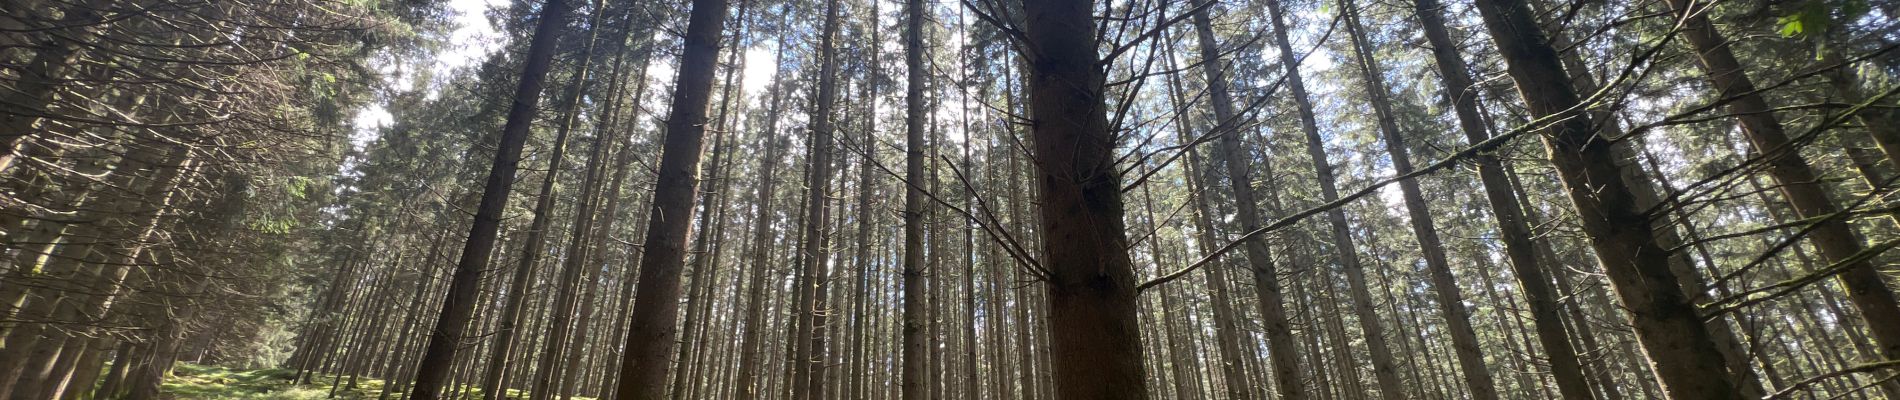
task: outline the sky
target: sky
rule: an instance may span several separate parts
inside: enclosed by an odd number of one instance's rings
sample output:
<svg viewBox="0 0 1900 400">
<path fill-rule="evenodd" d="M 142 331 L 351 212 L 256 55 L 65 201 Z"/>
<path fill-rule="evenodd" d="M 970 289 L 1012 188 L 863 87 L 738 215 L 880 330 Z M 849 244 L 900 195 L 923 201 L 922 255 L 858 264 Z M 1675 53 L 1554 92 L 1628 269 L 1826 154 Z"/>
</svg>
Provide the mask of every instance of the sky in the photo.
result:
<svg viewBox="0 0 1900 400">
<path fill-rule="evenodd" d="M 504 44 L 502 35 L 486 15 L 492 9 L 504 9 L 509 6 L 509 0 L 450 0 L 446 5 L 451 13 L 455 27 L 447 36 L 445 44 L 434 56 L 434 61 L 428 64 L 433 76 L 446 77 L 456 70 L 482 62 Z M 746 49 L 743 88 L 748 98 L 763 92 L 776 71 L 771 62 L 776 44 L 772 42 L 760 41 Z M 368 104 L 357 112 L 352 122 L 356 132 L 352 136 L 352 143 L 360 149 L 378 136 L 378 130 L 393 123 L 393 118 L 382 103 Z M 396 69 L 403 63 L 384 63 L 380 70 L 384 83 L 389 87 L 405 86 L 413 75 Z M 674 60 L 658 60 L 649 69 L 647 78 L 663 82 L 675 78 Z M 665 36 L 654 40 L 669 40 Z"/>
</svg>

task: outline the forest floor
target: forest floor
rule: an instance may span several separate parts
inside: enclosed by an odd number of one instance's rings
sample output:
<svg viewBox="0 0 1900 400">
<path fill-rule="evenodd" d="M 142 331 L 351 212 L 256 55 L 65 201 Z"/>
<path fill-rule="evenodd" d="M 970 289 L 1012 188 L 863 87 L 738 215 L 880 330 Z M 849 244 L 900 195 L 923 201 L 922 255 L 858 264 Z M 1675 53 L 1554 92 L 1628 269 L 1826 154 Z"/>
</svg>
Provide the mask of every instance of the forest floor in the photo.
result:
<svg viewBox="0 0 1900 400">
<path fill-rule="evenodd" d="M 172 399 L 310 400 L 329 398 L 332 380 L 327 376 L 312 379 L 310 384 L 293 385 L 291 380 L 296 374 L 294 370 L 274 369 L 240 370 L 221 367 L 181 363 L 176 366 L 172 377 L 166 380 L 161 389 L 161 398 Z M 355 388 L 339 388 L 336 399 L 373 399 L 377 397 L 384 381 L 373 379 L 359 379 Z"/>
<path fill-rule="evenodd" d="M 161 387 L 161 399 L 194 400 L 327 400 L 331 399 L 354 400 L 378 399 L 385 383 L 381 379 L 360 378 L 352 388 L 346 379 L 333 398 L 331 390 L 336 377 L 329 375 L 313 376 L 308 384 L 291 384 L 297 371 L 277 368 L 248 370 L 183 363 L 178 363 L 172 376 Z M 478 389 L 468 388 L 464 398 L 481 399 Z M 510 388 L 508 399 L 525 398 L 525 393 Z M 592 400 L 591 398 L 573 397 L 578 400 Z"/>
</svg>

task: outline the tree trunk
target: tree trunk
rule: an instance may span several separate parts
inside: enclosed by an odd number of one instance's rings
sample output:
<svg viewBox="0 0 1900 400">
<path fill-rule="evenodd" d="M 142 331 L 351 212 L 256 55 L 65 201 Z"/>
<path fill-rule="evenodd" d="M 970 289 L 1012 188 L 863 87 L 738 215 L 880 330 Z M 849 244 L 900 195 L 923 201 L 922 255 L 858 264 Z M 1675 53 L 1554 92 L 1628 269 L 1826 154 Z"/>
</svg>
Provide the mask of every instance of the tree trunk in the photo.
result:
<svg viewBox="0 0 1900 400">
<path fill-rule="evenodd" d="M 1741 397 L 1694 305 L 1689 303 L 1669 266 L 1669 252 L 1657 244 L 1650 217 L 1639 208 L 1628 184 L 1623 181 L 1610 141 L 1597 134 L 1588 115 L 1572 115 L 1581 101 L 1570 81 L 1551 77 L 1568 77 L 1557 54 L 1536 23 L 1528 6 L 1522 0 L 1479 0 L 1478 8 L 1524 100 L 1536 118 L 1569 117 L 1549 124 L 1545 144 L 1579 216 L 1579 220 L 1608 277 L 1631 314 L 1631 323 L 1668 395 L 1678 398 L 1719 399 Z"/>
<path fill-rule="evenodd" d="M 1345 275 L 1354 310 L 1363 331 L 1381 396 L 1388 400 L 1396 400 L 1406 397 L 1385 338 L 1384 327 L 1377 314 L 1365 281 L 1363 267 L 1343 209 L 1334 207 L 1326 212 L 1340 271 Z M 1275 42 L 1279 45 L 1286 74 L 1286 81 L 1296 104 L 1305 138 L 1306 151 L 1314 166 L 1321 191 L 1321 202 L 1333 202 L 1339 198 L 1334 171 L 1323 146 L 1310 98 L 1298 70 L 1299 62 L 1287 36 L 1282 7 L 1278 0 L 1268 1 L 1275 29 Z"/>
<path fill-rule="evenodd" d="M 699 164 L 702 158 L 709 100 L 721 35 L 728 12 L 727 0 L 694 0 L 685 35 L 684 52 L 681 56 L 671 109 L 666 124 L 651 213 L 640 262 L 639 277 L 617 385 L 617 398 L 628 400 L 658 400 L 666 398 L 666 378 L 672 366 L 670 356 L 677 337 L 681 273 L 684 261 L 694 198 L 698 189 Z"/>
<path fill-rule="evenodd" d="M 1148 395 L 1143 369 L 1137 319 L 1136 283 L 1122 216 L 1121 183 L 1114 160 L 1115 142 L 1106 117 L 1105 72 L 1101 64 L 1092 12 L 1093 1 L 1083 0 L 1024 1 L 1022 6 L 1026 19 L 1026 56 L 1031 66 L 1029 88 L 1034 153 L 1041 164 L 1037 173 L 1042 204 L 1039 228 L 1044 237 L 1041 267 L 1045 275 L 1050 314 L 1049 329 L 1057 399 L 1145 399 Z"/>
<path fill-rule="evenodd" d="M 43 289 L 50 291 L 42 301 L 47 305 L 47 319 L 36 328 L 16 331 L 4 353 L 6 360 L 0 362 L 8 375 L 0 377 L 0 395 L 10 394 L 24 398 L 39 398 L 62 382 L 70 364 L 89 337 L 101 334 L 101 321 L 124 293 L 124 282 L 135 266 L 144 265 L 140 260 L 173 205 L 169 202 L 178 193 L 177 186 L 193 174 L 194 162 L 191 149 L 182 145 L 165 144 L 161 145 L 140 145 L 120 168 L 129 171 L 127 183 L 136 183 L 140 189 L 106 205 L 93 224 L 96 235 L 84 236 L 114 241 L 71 245 L 72 251 L 57 257 L 55 261 L 72 265 L 52 269 L 75 271 L 74 281 Z M 53 324 L 78 324 L 69 330 Z"/>
<path fill-rule="evenodd" d="M 833 111 L 837 97 L 838 53 L 835 42 L 839 21 L 839 0 L 829 0 L 819 38 L 818 64 L 820 68 L 810 123 L 811 135 L 807 144 L 809 148 L 805 218 L 800 259 L 804 261 L 802 283 L 798 289 L 804 293 L 799 312 L 805 313 L 804 324 L 796 339 L 807 343 L 801 352 L 803 359 L 795 359 L 792 387 L 795 400 L 824 400 L 827 339 L 829 260 L 830 180 L 832 173 Z"/>
<path fill-rule="evenodd" d="M 437 400 L 452 369 L 457 351 L 465 338 L 464 331 L 475 305 L 482 274 L 487 270 L 525 142 L 528 138 L 545 79 L 562 30 L 566 27 L 572 7 L 567 0 L 548 0 L 544 5 L 525 59 L 522 74 L 501 135 L 494 162 L 477 209 L 468 239 L 460 257 L 438 319 L 418 367 L 418 374 L 410 398 L 416 400 Z"/>
<path fill-rule="evenodd" d="M 735 383 L 738 387 L 737 400 L 753 400 L 759 397 L 763 385 L 758 381 L 759 371 L 763 369 L 760 352 L 765 321 L 767 276 L 771 274 L 771 253 L 776 243 L 774 209 L 775 188 L 778 182 L 776 170 L 786 144 L 776 132 L 781 113 L 782 84 L 776 74 L 768 87 L 771 92 L 765 125 L 760 130 L 760 139 L 765 148 L 764 157 L 760 158 L 757 175 L 760 181 L 754 197 L 756 202 L 753 219 L 753 234 L 747 271 L 750 276 L 745 298 L 746 314 L 742 336 L 738 377 Z M 777 74 L 783 74 L 782 61 L 788 45 L 781 39 L 773 61 Z M 787 9 L 781 10 L 781 15 L 786 14 Z"/>
<path fill-rule="evenodd" d="M 564 160 L 568 139 L 580 107 L 581 96 L 586 92 L 589 82 L 589 70 L 595 49 L 599 44 L 599 29 L 590 29 L 589 44 L 578 57 L 571 83 L 560 104 L 564 111 L 549 154 L 548 168 L 537 195 L 532 218 L 521 254 L 509 281 L 506 303 L 499 320 L 486 371 L 481 383 L 481 391 L 485 400 L 497 400 L 504 390 L 502 380 L 509 365 L 506 361 L 514 348 L 516 327 L 524 311 L 522 307 L 529 296 L 529 284 L 535 268 L 545 250 L 546 236 L 552 224 L 558 177 L 565 167 Z M 597 9 L 591 19 L 590 27 L 598 26 L 602 11 Z M 610 80 L 617 82 L 620 77 L 616 72 Z M 619 59 L 616 59 L 615 70 L 620 68 Z M 609 88 L 618 87 L 617 83 L 610 83 Z"/>
<path fill-rule="evenodd" d="M 1240 117 L 1232 100 L 1217 39 L 1214 34 L 1208 9 L 1203 8 L 1193 16 L 1194 27 L 1200 43 L 1201 67 L 1206 79 L 1215 119 L 1212 129 L 1218 132 L 1219 138 L 1213 158 L 1224 167 L 1236 208 L 1239 232 L 1250 232 L 1259 228 L 1266 221 L 1252 187 L 1253 177 L 1249 152 L 1241 143 Z M 1262 329 L 1267 338 L 1272 368 L 1282 398 L 1300 400 L 1306 397 L 1304 385 L 1300 378 L 1298 361 L 1299 351 L 1293 341 L 1275 261 L 1265 238 L 1255 238 L 1244 244 L 1245 255 L 1253 275 L 1258 305 L 1262 318 Z M 1230 396 L 1236 399 L 1248 399 L 1246 392 L 1233 389 L 1239 383 L 1230 383 Z M 1195 7 L 1202 7 L 1207 0 L 1196 0 Z M 1202 184 L 1214 185 L 1212 178 Z"/>
<path fill-rule="evenodd" d="M 900 331 L 901 340 L 900 395 L 903 400 L 923 400 L 927 398 L 924 386 L 925 355 L 928 351 L 926 339 L 923 334 L 926 315 L 922 274 L 924 266 L 924 219 L 926 207 L 921 179 L 925 178 L 924 161 L 925 100 L 926 85 L 924 65 L 924 22 L 928 17 L 924 0 L 906 0 L 906 26 L 904 30 L 907 76 L 906 102 L 905 177 L 902 271 L 902 317 Z"/>
<path fill-rule="evenodd" d="M 1865 249 L 1858 234 L 1845 217 L 1834 215 L 1841 211 L 1814 170 L 1800 154 L 1768 102 L 1758 91 L 1733 53 L 1729 43 L 1706 16 L 1708 9 L 1684 0 L 1669 0 L 1668 4 L 1684 21 L 1683 34 L 1695 52 L 1705 74 L 1723 99 L 1733 99 L 1726 107 L 1739 121 L 1748 140 L 1765 159 L 1768 174 L 1775 179 L 1780 191 L 1800 219 L 1819 219 L 1809 234 L 1810 240 L 1828 264 L 1847 263 L 1838 277 L 1850 300 L 1861 313 L 1880 350 L 1879 356 L 1888 359 L 1900 358 L 1900 304 L 1870 260 L 1853 260 Z"/>
<path fill-rule="evenodd" d="M 1494 154 L 1485 151 L 1477 156 L 1478 167 L 1512 266 L 1526 292 L 1535 294 L 1530 297 L 1540 336 L 1555 336 L 1544 343 L 1561 386 L 1571 390 L 1570 372 L 1575 371 L 1576 357 L 1561 329 L 1561 321 L 1546 320 L 1543 307 L 1555 305 L 1542 277 L 1544 270 L 1536 261 L 1528 230 L 1513 194 L 1505 183 L 1502 167 Z M 1425 256 L 1432 285 L 1445 318 L 1464 381 L 1474 399 L 1498 399 L 1496 384 L 1487 367 L 1467 310 L 1437 234 L 1431 211 L 1414 179 L 1400 182 L 1402 194 L 1418 241 Z M 1465 62 L 1445 27 L 1440 4 L 1435 0 L 1414 0 L 1415 13 L 1431 46 L 1445 92 L 1470 144 L 1483 143 L 1490 135 L 1480 116 L 1477 100 Z M 1381 70 L 1366 46 L 1356 16 L 1349 26 L 1366 75 L 1388 150 L 1398 175 L 1412 172 L 1407 146 L 1393 121 Z M 1557 339 L 1566 341 L 1564 345 L 1554 345 Z"/>
</svg>

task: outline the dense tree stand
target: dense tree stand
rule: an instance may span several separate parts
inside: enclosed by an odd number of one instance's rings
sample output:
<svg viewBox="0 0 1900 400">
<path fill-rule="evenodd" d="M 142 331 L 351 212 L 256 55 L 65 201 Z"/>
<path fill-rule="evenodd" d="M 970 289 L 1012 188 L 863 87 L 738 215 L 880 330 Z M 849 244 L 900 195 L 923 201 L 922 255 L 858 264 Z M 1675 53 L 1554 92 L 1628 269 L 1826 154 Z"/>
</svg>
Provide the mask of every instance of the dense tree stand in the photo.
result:
<svg viewBox="0 0 1900 400">
<path fill-rule="evenodd" d="M 251 398 L 746 400 L 1876 399 L 1900 395 L 1900 303 L 1886 274 L 1899 246 L 1900 117 L 1900 10 L 1887 1 L 1291 0 L 1098 0 L 286 1 L 18 0 L 0 3 L 0 400 Z"/>
</svg>

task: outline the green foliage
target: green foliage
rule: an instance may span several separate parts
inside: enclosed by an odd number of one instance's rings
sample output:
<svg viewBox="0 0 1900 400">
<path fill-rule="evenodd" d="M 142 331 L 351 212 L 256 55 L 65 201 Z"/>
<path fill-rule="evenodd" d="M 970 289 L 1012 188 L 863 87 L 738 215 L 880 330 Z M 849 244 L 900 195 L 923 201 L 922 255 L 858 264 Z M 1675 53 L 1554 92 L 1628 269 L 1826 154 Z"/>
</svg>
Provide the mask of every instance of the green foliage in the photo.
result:
<svg viewBox="0 0 1900 400">
<path fill-rule="evenodd" d="M 1778 33 L 1783 37 L 1794 38 L 1806 38 L 1821 34 L 1857 19 L 1866 14 L 1871 9 L 1865 0 L 1810 0 L 1791 5 L 1785 13 L 1777 18 Z"/>
</svg>

